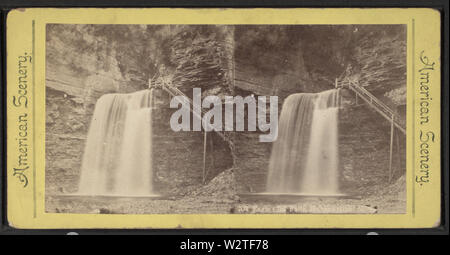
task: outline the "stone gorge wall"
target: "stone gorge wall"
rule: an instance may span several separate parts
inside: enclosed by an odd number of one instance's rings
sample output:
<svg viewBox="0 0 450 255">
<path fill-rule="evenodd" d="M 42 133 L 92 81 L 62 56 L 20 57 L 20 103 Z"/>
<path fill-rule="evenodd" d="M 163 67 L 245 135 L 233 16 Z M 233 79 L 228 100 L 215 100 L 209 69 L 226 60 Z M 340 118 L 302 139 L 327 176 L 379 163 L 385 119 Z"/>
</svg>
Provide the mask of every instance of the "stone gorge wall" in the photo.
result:
<svg viewBox="0 0 450 255">
<path fill-rule="evenodd" d="M 341 182 L 343 190 L 360 195 L 365 194 L 367 187 L 377 184 L 388 184 L 390 143 L 390 133 L 391 127 L 391 123 L 360 99 L 356 105 L 354 94 L 348 91 L 343 91 L 343 102 L 344 107 L 340 110 L 339 119 L 339 139 Z M 400 131 L 395 129 L 394 133 L 393 160 L 394 181 L 398 178 L 406 173 L 406 136 Z"/>
<path fill-rule="evenodd" d="M 140 90 L 146 87 L 141 81 L 122 75 L 113 42 L 102 40 L 83 31 L 82 27 L 76 26 L 69 29 L 55 29 L 47 39 L 46 110 L 46 188 L 47 194 L 70 193 L 77 191 L 78 181 L 85 139 L 96 100 L 105 93 L 118 92 L 125 93 Z M 208 37 L 194 39 L 195 46 L 193 51 L 185 48 L 186 44 L 181 41 L 186 35 L 181 34 L 174 45 L 180 48 L 174 48 L 169 58 L 173 60 L 181 59 L 182 64 L 167 67 L 178 75 L 188 72 L 188 76 L 178 76 L 179 81 L 177 85 L 186 92 L 200 84 L 205 94 L 248 95 L 279 95 L 279 112 L 285 96 L 291 93 L 308 92 L 317 92 L 333 88 L 331 82 L 317 82 L 312 72 L 305 68 L 303 46 L 299 43 L 291 46 L 292 54 L 268 48 L 257 60 L 250 60 L 250 57 L 242 53 L 236 54 L 235 79 L 230 82 L 230 58 L 225 54 L 224 45 L 216 42 L 217 38 L 230 38 L 234 32 L 229 29 L 222 29 L 216 33 L 207 32 Z M 346 103 L 340 114 L 341 181 L 345 190 L 351 192 L 364 192 L 364 187 L 371 184 L 385 182 L 388 168 L 390 123 L 364 105 L 354 106 L 354 95 L 343 92 Z M 202 184 L 203 158 L 203 132 L 173 132 L 169 127 L 170 116 L 176 110 L 168 108 L 170 99 L 166 93 L 156 89 L 155 94 L 155 108 L 153 112 L 154 134 L 154 166 L 156 191 L 165 194 L 183 194 L 192 186 Z M 235 132 L 234 137 L 234 151 L 219 137 L 213 133 L 208 133 L 207 152 L 207 180 L 211 180 L 215 175 L 232 166 L 232 153 L 237 156 L 235 174 L 239 192 L 265 192 L 268 165 L 271 149 L 271 143 L 259 143 L 259 132 Z M 399 135 L 400 152 L 394 151 L 394 157 L 399 154 L 402 159 L 402 166 L 395 160 L 396 178 L 405 172 L 405 136 Z M 213 46 L 213 54 L 221 55 L 218 62 L 205 53 L 204 43 Z M 93 51 L 79 51 L 79 45 L 84 43 L 93 44 L 98 49 Z M 260 62 L 273 69 L 262 71 L 256 68 Z M 201 66 L 205 60 L 210 68 Z M 179 27 L 181 33 L 187 28 Z M 214 85 L 208 82 L 213 77 Z"/>
<path fill-rule="evenodd" d="M 334 88 L 334 79 L 354 78 L 361 79 L 361 84 L 405 118 L 406 78 L 406 58 L 405 54 L 406 36 L 405 26 L 369 26 L 350 25 L 346 26 L 298 26 L 284 27 L 280 26 L 254 27 L 238 26 L 236 30 L 236 59 L 237 67 L 235 84 L 239 89 L 258 95 L 280 95 L 279 112 L 284 99 L 288 94 L 303 92 L 317 92 Z M 387 183 L 389 159 L 390 123 L 360 100 L 360 105 L 355 105 L 355 96 L 347 91 L 342 90 L 344 105 L 340 112 L 339 123 L 340 169 L 342 187 L 345 193 L 364 194 L 368 185 Z M 237 133 L 235 142 L 239 168 L 237 176 L 240 192 L 264 192 L 271 148 L 271 144 L 258 143 L 258 133 Z M 404 174 L 406 167 L 406 141 L 403 133 L 397 132 L 394 138 L 393 167 L 395 172 L 394 179 Z M 397 151 L 397 136 L 399 147 Z"/>
<path fill-rule="evenodd" d="M 52 24 L 47 26 L 46 63 L 46 192 L 50 194 L 61 193 L 72 193 L 77 191 L 79 175 L 86 137 L 96 101 L 103 94 L 115 92 L 128 92 L 138 90 L 143 85 L 129 82 L 121 76 L 113 45 L 107 41 L 98 39 L 87 31 L 87 27 L 83 25 L 66 25 Z"/>
<path fill-rule="evenodd" d="M 77 191 L 82 159 L 87 133 L 91 119 L 93 109 L 85 109 L 83 102 L 80 98 L 70 96 L 63 92 L 47 87 L 46 94 L 47 99 L 46 110 L 46 191 L 50 194 L 72 193 Z M 169 97 L 167 93 L 161 90 L 154 90 L 153 127 L 153 151 L 154 159 L 153 164 L 155 189 L 158 193 L 180 195 L 191 187 L 203 182 L 203 132 L 173 132 L 170 127 L 170 117 L 176 109 L 169 108 Z M 232 167 L 232 160 L 230 150 L 226 143 L 214 133 L 210 132 L 207 139 L 207 182 L 224 170 Z"/>
<path fill-rule="evenodd" d="M 340 137 L 339 144 L 340 156 L 341 182 L 345 190 L 352 192 L 364 192 L 364 186 L 376 183 L 387 182 L 389 155 L 390 126 L 388 121 L 363 103 L 355 106 L 353 95 L 347 94 L 343 100 L 347 100 L 346 106 L 340 111 Z M 83 104 L 75 97 L 69 96 L 62 92 L 47 88 L 47 101 L 46 164 L 47 192 L 56 193 L 70 193 L 76 191 L 86 135 L 91 114 L 85 114 Z M 170 115 L 176 110 L 168 108 L 169 96 L 164 92 L 158 89 L 155 93 L 156 106 L 153 112 L 154 134 L 154 165 L 156 190 L 162 193 L 171 193 L 178 194 L 182 193 L 190 186 L 197 185 L 202 182 L 203 161 L 203 132 L 172 132 L 169 126 Z M 240 192 L 264 192 L 272 143 L 259 143 L 259 132 L 237 132 L 234 139 L 237 161 L 236 178 Z M 207 159 L 208 181 L 222 171 L 232 166 L 232 160 L 229 148 L 219 136 L 212 132 L 207 137 Z M 406 158 L 405 137 L 398 131 L 400 150 L 394 147 L 394 160 L 393 165 L 396 174 L 394 178 L 401 176 L 405 171 Z M 394 137 L 394 145 L 397 146 L 397 137 Z M 401 161 L 398 160 L 400 154 Z"/>
<path fill-rule="evenodd" d="M 144 89 L 148 86 L 138 79 L 134 79 L 121 73 L 115 43 L 105 37 L 97 36 L 84 25 L 49 25 L 47 29 L 46 98 L 46 194 L 55 194 L 72 193 L 77 191 L 83 153 L 88 129 L 97 99 L 102 95 L 108 93 L 127 93 Z M 168 94 L 160 90 L 155 90 L 155 107 L 153 111 L 154 137 L 154 182 L 157 192 L 165 194 L 182 194 L 191 186 L 201 184 L 203 180 L 203 132 L 173 132 L 168 125 L 171 114 L 176 110 L 169 108 L 169 99 Z M 228 145 L 224 143 L 217 135 L 210 133 L 208 137 L 207 170 L 207 180 L 211 179 L 222 171 L 232 166 L 231 153 Z M 229 66 L 227 55 L 220 54 L 222 59 L 219 63 L 215 63 L 215 72 L 218 80 L 226 81 L 230 79 L 229 75 L 219 69 Z M 189 51 L 179 52 L 173 56 L 191 56 L 196 54 Z M 218 45 L 210 38 L 203 41 L 209 44 Z M 219 84 L 214 84 L 208 88 L 214 90 Z M 187 61 L 183 67 L 187 67 L 191 64 Z M 127 55 L 122 52 L 121 57 Z M 200 49 L 199 54 L 204 53 Z M 225 85 L 226 90 L 230 89 Z"/>
<path fill-rule="evenodd" d="M 342 91 L 343 106 L 339 113 L 339 141 L 340 163 L 339 167 L 341 188 L 342 192 L 354 195 L 362 195 L 367 194 L 367 187 L 384 183 L 388 185 L 390 134 L 390 123 L 377 112 L 360 100 L 357 106 L 353 94 L 348 91 Z M 272 144 L 259 142 L 259 132 L 237 132 L 235 142 L 238 168 L 236 172 L 239 191 L 243 193 L 254 192 L 265 192 L 268 168 Z M 406 172 L 406 138 L 401 132 L 396 130 L 394 138 L 393 163 L 394 181 Z M 279 112 L 282 110 L 280 106 Z"/>
<path fill-rule="evenodd" d="M 51 194 L 60 193 L 72 193 L 77 191 L 77 187 L 85 141 L 90 120 L 90 114 L 86 114 L 84 109 L 83 100 L 74 96 L 71 96 L 62 91 L 47 87 L 46 90 L 46 142 L 45 146 L 46 150 L 46 192 Z"/>
<path fill-rule="evenodd" d="M 175 132 L 170 127 L 170 116 L 178 109 L 173 109 L 169 108 L 170 96 L 164 91 L 157 89 L 154 92 L 155 107 L 152 112 L 153 128 L 153 166 L 155 187 L 158 193 L 176 195 L 183 194 L 191 188 L 203 183 L 203 158 L 204 132 L 200 131 L 194 132 L 187 132 L 183 131 Z M 226 143 L 217 135 L 213 132 L 208 132 L 207 137 L 206 170 L 207 170 L 206 181 L 209 181 L 222 171 L 232 167 L 232 160 L 230 150 Z"/>
</svg>

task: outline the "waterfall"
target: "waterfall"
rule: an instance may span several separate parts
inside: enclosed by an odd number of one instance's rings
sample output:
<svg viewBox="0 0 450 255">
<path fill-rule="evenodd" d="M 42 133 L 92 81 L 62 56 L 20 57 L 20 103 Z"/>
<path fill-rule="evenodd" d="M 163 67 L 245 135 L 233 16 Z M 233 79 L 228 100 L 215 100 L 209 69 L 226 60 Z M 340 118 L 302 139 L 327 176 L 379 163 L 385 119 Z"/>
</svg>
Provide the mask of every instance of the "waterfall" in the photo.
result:
<svg viewBox="0 0 450 255">
<path fill-rule="evenodd" d="M 148 196 L 153 194 L 152 183 L 152 90 L 143 90 L 129 94 L 107 94 L 100 97 L 96 103 L 88 134 L 82 163 L 78 194 L 82 195 L 125 196 Z"/>
<path fill-rule="evenodd" d="M 334 89 L 318 93 L 300 93 L 291 95 L 285 99 L 280 116 L 278 128 L 278 139 L 274 142 L 270 159 L 267 186 L 267 193 L 280 193 L 314 195 L 339 195 L 338 174 L 338 122 L 339 90 Z"/>
</svg>

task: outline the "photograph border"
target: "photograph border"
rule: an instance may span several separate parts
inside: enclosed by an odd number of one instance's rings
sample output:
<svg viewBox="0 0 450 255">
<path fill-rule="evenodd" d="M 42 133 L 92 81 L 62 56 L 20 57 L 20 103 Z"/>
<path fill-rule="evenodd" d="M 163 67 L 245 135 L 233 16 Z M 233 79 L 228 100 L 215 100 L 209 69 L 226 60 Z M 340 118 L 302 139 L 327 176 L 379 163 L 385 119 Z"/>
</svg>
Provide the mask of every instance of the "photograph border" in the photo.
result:
<svg viewBox="0 0 450 255">
<path fill-rule="evenodd" d="M 34 209 L 33 209 L 33 216 L 36 215 L 36 210 L 38 210 L 36 209 L 37 207 L 34 207 Z M 33 226 L 34 224 L 31 225 L 33 228 L 37 226 Z M 35 191 L 33 196 L 35 196 L 36 192 Z M 289 228 L 289 226 L 283 226 L 283 227 L 286 227 Z M 33 120 L 34 120 L 34 116 L 36 116 L 36 115 L 33 115 Z M 445 138 L 445 136 L 443 135 L 442 138 Z M 37 67 L 39 69 L 40 68 L 39 65 Z M 443 96 L 443 94 L 441 94 L 441 98 Z M 445 146 L 443 146 L 443 151 L 445 148 L 444 148 Z M 37 180 L 34 177 L 33 180 Z M 34 34 L 34 32 L 32 31 L 32 34 Z M 442 100 L 443 102 L 445 102 L 445 100 Z M 33 54 L 35 51 L 33 50 Z M 441 112 L 441 114 L 440 115 L 444 113 Z M 132 217 L 136 215 L 132 215 Z M 33 21 L 33 24 L 34 24 L 34 21 Z M 38 46 L 38 49 L 39 49 L 39 46 Z M 443 49 L 440 49 L 440 50 L 443 50 Z M 39 55 L 37 56 L 39 58 Z M 409 67 L 409 64 L 408 64 L 408 67 Z M 445 69 L 442 69 L 442 70 L 445 70 Z M 409 72 L 408 72 L 408 75 L 409 75 Z M 33 153 L 34 153 L 34 150 L 33 150 Z M 405 227 L 408 227 L 408 226 L 405 226 Z M 40 33 L 38 32 L 38 34 Z M 33 38 L 34 36 L 32 36 Z M 443 133 L 445 133 L 444 131 Z M 445 163 L 443 165 L 445 165 Z M 445 175 L 443 175 L 445 177 Z M 319 216 L 321 216 L 320 214 Z M 37 53 L 40 54 L 40 53 Z M 442 55 L 445 56 L 445 55 Z M 34 101 L 33 104 L 34 104 Z M 442 123 L 445 124 L 445 123 Z M 35 158 L 35 157 L 32 157 Z M 443 159 L 440 159 L 443 160 Z M 441 208 L 444 209 L 444 208 Z M 108 227 L 108 226 L 105 226 Z M 33 44 L 34 45 L 34 43 Z M 408 51 L 408 52 L 410 52 Z M 34 74 L 34 72 L 33 73 Z M 34 86 L 33 87 L 34 88 Z M 409 91 L 409 89 L 408 90 Z M 444 129 L 444 130 L 446 130 Z M 413 208 L 415 208 L 413 207 Z M 447 213 L 449 213 L 447 212 Z M 38 35 L 39 36 L 39 35 Z M 38 50 L 39 51 L 39 50 Z M 409 62 L 408 62 L 409 63 Z M 39 72 L 38 73 L 39 73 Z M 39 121 L 39 120 L 38 120 Z M 444 155 L 444 154 L 443 154 Z M 444 180 L 443 181 L 444 181 Z M 16 225 L 17 226 L 17 225 Z M 183 226 L 184 227 L 184 226 Z"/>
</svg>

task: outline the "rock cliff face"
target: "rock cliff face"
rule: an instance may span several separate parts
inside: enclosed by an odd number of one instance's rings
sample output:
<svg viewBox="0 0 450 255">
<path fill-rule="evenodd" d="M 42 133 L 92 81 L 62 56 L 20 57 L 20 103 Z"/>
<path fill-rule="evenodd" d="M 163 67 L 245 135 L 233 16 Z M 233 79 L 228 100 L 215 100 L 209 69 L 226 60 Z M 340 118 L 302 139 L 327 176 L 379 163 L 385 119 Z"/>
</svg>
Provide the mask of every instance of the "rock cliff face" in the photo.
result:
<svg viewBox="0 0 450 255">
<path fill-rule="evenodd" d="M 131 82 L 122 76 L 116 54 L 112 43 L 98 38 L 89 32 L 88 26 L 80 25 L 65 26 L 61 25 L 47 25 L 46 62 L 46 193 L 72 193 L 77 191 L 80 170 L 86 137 L 96 101 L 102 94 L 115 92 L 122 93 L 134 91 L 143 88 L 142 83 Z"/>
<path fill-rule="evenodd" d="M 85 110 L 82 101 L 61 91 L 55 90 L 47 86 L 46 93 L 46 187 L 46 192 L 51 193 L 72 193 L 77 191 L 77 187 L 86 136 L 90 119 L 90 115 L 85 114 Z"/>
<path fill-rule="evenodd" d="M 159 193 L 175 195 L 183 194 L 195 186 L 203 183 L 203 158 L 204 132 L 200 131 L 194 132 L 173 131 L 170 127 L 170 116 L 178 109 L 173 109 L 169 108 L 170 97 L 167 93 L 161 90 L 155 90 L 154 93 L 156 103 L 153 112 L 153 168 L 155 175 L 155 181 L 156 189 Z M 232 163 L 231 153 L 226 143 L 213 132 L 208 132 L 207 137 L 206 172 L 205 179 L 205 183 L 212 179 L 221 172 L 233 166 Z"/>
<path fill-rule="evenodd" d="M 389 180 L 390 133 L 390 122 L 385 119 L 381 115 L 364 103 L 356 104 L 354 98 L 349 97 L 347 106 L 340 111 L 339 124 L 339 140 L 341 181 L 344 192 L 361 195 L 366 194 L 365 189 L 372 185 L 384 183 L 387 185 Z M 392 165 L 394 181 L 406 172 L 406 142 L 405 135 L 395 128 L 393 150 L 393 163 Z"/>
<path fill-rule="evenodd" d="M 246 92 L 262 95 L 279 95 L 279 112 L 286 96 L 293 93 L 310 92 L 318 92 L 333 88 L 335 78 L 342 79 L 356 79 L 367 89 L 395 111 L 405 120 L 406 76 L 406 26 L 315 26 L 283 27 L 269 26 L 261 28 L 242 26 L 236 29 L 236 61 L 237 65 L 235 85 Z M 355 95 L 344 89 L 342 95 L 344 103 L 339 115 L 340 182 L 343 192 L 360 195 L 367 194 L 365 187 L 387 182 L 389 165 L 390 123 L 360 100 L 358 106 L 355 101 Z M 237 133 L 235 142 L 238 166 L 237 179 L 240 192 L 265 192 L 271 144 L 258 143 L 258 133 Z M 397 130 L 394 137 L 393 166 L 394 180 L 404 174 L 406 167 L 406 143 L 405 136 Z"/>
<path fill-rule="evenodd" d="M 137 68 L 130 59 L 123 59 L 123 53 L 117 53 L 118 44 L 108 40 L 109 36 L 97 35 L 101 29 L 92 30 L 90 26 L 78 25 L 65 26 L 53 25 L 47 28 L 47 37 L 46 112 L 46 192 L 50 194 L 73 193 L 77 191 L 81 165 L 86 138 L 96 101 L 102 95 L 108 93 L 127 93 L 144 89 L 148 86 L 142 81 L 152 74 L 141 75 L 137 72 L 123 73 L 123 64 L 128 63 L 126 70 Z M 158 193 L 176 195 L 183 194 L 193 186 L 207 182 L 226 169 L 231 168 L 233 163 L 229 146 L 214 133 L 208 133 L 207 142 L 206 171 L 203 175 L 203 132 L 173 132 L 169 125 L 170 116 L 176 109 L 169 108 L 170 96 L 158 88 L 154 93 L 153 126 L 154 184 Z M 172 29 L 178 32 L 177 40 L 172 41 L 172 51 L 167 49 L 168 58 L 179 61 L 178 67 L 167 63 L 161 72 L 177 74 L 187 74 L 186 70 L 191 70 L 191 76 L 184 76 L 182 89 L 188 92 L 191 87 L 202 82 L 205 90 L 230 91 L 231 76 L 229 70 L 229 54 L 224 53 L 228 48 L 224 46 L 227 42 L 226 37 L 233 32 L 226 29 L 215 34 L 210 33 L 214 30 L 198 28 L 194 31 L 203 31 L 207 36 L 193 36 L 196 47 L 189 48 L 182 39 L 189 36 L 184 33 L 182 28 L 177 26 Z M 205 49 L 213 49 L 212 58 L 203 54 Z M 210 63 L 215 55 L 219 56 L 219 62 Z M 205 76 L 194 76 L 199 72 Z M 211 68 L 204 67 L 209 63 Z M 196 66 L 197 62 L 204 66 Z"/>
<path fill-rule="evenodd" d="M 46 191 L 50 194 L 77 192 L 83 150 L 95 103 L 100 96 L 107 93 L 127 93 L 147 88 L 147 79 L 159 74 L 170 76 L 174 84 L 189 95 L 193 87 L 201 87 L 205 95 L 279 95 L 279 112 L 284 99 L 290 93 L 317 92 L 333 88 L 333 78 L 346 71 L 346 58 L 345 47 L 333 44 L 329 48 L 322 46 L 329 53 L 341 52 L 326 64 L 327 76 L 311 50 L 314 45 L 311 40 L 320 41 L 321 37 L 311 38 L 314 30 L 297 31 L 293 28 L 249 28 L 245 26 L 230 27 L 226 26 L 136 26 L 122 27 L 113 33 L 101 26 L 96 28 L 86 25 L 49 25 L 47 29 L 46 120 Z M 206 178 L 203 173 L 203 132 L 173 132 L 169 126 L 169 118 L 175 110 L 169 108 L 170 96 L 162 90 L 154 90 L 155 106 L 153 112 L 154 169 L 156 190 L 161 194 L 182 195 L 197 186 L 209 181 L 227 169 L 233 168 L 233 175 L 237 183 L 237 193 L 264 192 L 272 143 L 259 143 L 259 132 L 234 132 L 232 145 L 227 143 L 212 131 L 207 137 Z M 341 181 L 344 191 L 364 193 L 364 186 L 386 181 L 389 155 L 389 123 L 365 105 L 355 105 L 354 94 L 343 92 L 345 104 L 340 113 L 340 159 Z M 377 94 L 394 100 L 394 106 L 403 109 L 401 75 L 395 74 L 393 87 L 387 90 L 386 79 L 375 83 Z M 398 135 L 399 151 L 394 146 L 394 160 L 395 178 L 405 173 L 405 140 L 403 135 Z M 360 59 L 365 77 L 369 77 L 372 57 L 367 60 Z M 380 75 L 380 68 L 397 55 L 390 54 L 374 67 Z M 122 34 L 133 38 L 121 43 Z M 346 28 L 347 33 L 354 33 L 354 28 Z M 362 46 L 371 48 L 371 44 L 367 42 Z M 322 28 L 326 33 L 333 28 Z M 329 37 L 328 46 L 333 42 Z M 364 58 L 362 53 L 357 58 Z M 325 54 L 317 52 L 318 56 Z"/>
<path fill-rule="evenodd" d="M 375 111 L 363 102 L 355 103 L 354 95 L 347 91 L 342 91 L 343 105 L 339 112 L 339 160 L 340 184 L 342 192 L 355 195 L 363 195 L 367 194 L 366 188 L 371 185 L 376 185 L 382 183 L 388 184 L 389 177 L 390 129 L 390 123 Z M 269 161 L 272 143 L 259 143 L 259 133 L 237 133 L 235 143 L 238 166 L 237 175 L 238 188 L 240 193 L 257 192 L 264 192 L 266 188 Z M 393 174 L 394 181 L 406 172 L 406 140 L 404 135 L 396 129 L 394 134 L 393 161 Z"/>
</svg>

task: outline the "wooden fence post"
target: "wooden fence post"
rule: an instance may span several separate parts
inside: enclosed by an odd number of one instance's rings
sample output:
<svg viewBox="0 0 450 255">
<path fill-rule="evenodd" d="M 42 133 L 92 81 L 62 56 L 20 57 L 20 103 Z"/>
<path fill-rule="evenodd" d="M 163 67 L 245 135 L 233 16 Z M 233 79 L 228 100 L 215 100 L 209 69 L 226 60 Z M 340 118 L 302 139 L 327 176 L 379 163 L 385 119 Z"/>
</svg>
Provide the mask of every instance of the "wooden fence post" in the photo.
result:
<svg viewBox="0 0 450 255">
<path fill-rule="evenodd" d="M 397 153 L 398 161 L 398 169 L 401 170 L 402 168 L 402 160 L 400 148 L 399 134 L 397 131 L 396 140 Z"/>
<path fill-rule="evenodd" d="M 203 178 L 202 176 L 203 185 L 206 181 L 206 157 L 207 141 L 207 132 L 208 131 L 204 130 L 204 140 L 203 157 Z"/>
<path fill-rule="evenodd" d="M 395 129 L 394 128 L 394 115 L 391 115 L 391 127 L 390 144 L 390 150 L 389 167 L 389 183 L 391 182 L 392 176 L 392 163 L 393 149 L 393 145 L 394 133 Z"/>
<path fill-rule="evenodd" d="M 211 169 L 215 169 L 215 165 L 214 150 L 214 143 L 213 138 L 214 134 L 211 134 L 210 137 L 209 142 L 210 150 L 211 154 L 210 152 L 211 164 L 210 162 L 209 167 L 206 168 L 205 173 L 205 181 L 207 180 L 208 176 L 209 173 Z"/>
</svg>

